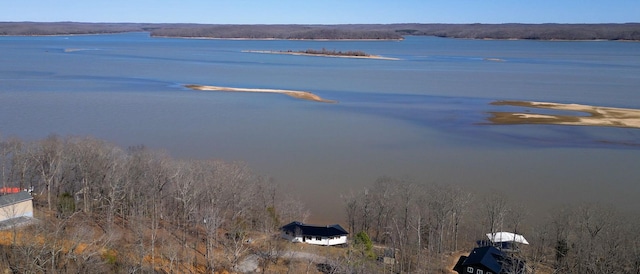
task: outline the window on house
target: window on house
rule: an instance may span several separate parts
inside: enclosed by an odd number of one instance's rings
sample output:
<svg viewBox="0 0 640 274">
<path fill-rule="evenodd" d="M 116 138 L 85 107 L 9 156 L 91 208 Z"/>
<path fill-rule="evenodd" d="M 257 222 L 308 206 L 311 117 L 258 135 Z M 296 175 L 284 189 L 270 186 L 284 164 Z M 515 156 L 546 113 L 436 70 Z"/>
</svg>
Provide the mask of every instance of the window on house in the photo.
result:
<svg viewBox="0 0 640 274">
<path fill-rule="evenodd" d="M 467 267 L 467 273 L 473 274 L 474 272 L 474 271 L 473 267 Z"/>
<path fill-rule="evenodd" d="M 316 240 L 319 241 L 321 240 L 321 237 L 316 237 Z"/>
<path fill-rule="evenodd" d="M 479 269 L 477 270 L 477 274 L 483 274 L 483 270 Z"/>
</svg>

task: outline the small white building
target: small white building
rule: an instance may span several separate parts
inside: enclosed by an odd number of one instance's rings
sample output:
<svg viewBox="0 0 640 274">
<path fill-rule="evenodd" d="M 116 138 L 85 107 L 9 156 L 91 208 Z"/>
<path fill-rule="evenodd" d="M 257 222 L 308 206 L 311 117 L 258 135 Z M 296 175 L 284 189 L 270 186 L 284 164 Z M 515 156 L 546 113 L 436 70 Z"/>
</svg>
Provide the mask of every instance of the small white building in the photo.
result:
<svg viewBox="0 0 640 274">
<path fill-rule="evenodd" d="M 282 237 L 293 242 L 300 242 L 310 244 L 330 246 L 335 245 L 346 244 L 348 232 L 338 224 L 323 226 L 308 225 L 300 222 L 293 222 L 280 228 Z"/>
<path fill-rule="evenodd" d="M 33 213 L 32 196 L 28 192 L 22 191 L 17 193 L 4 195 L 0 196 L 0 222 L 12 219 L 23 217 L 33 218 Z"/>
</svg>

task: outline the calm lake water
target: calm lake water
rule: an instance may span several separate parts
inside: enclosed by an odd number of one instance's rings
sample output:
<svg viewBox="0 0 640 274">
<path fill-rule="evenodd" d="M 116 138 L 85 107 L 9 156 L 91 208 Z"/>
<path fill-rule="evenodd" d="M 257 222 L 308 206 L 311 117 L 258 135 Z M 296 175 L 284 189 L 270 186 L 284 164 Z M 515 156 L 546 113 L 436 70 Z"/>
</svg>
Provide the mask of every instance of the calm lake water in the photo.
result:
<svg viewBox="0 0 640 274">
<path fill-rule="evenodd" d="M 428 37 L 408 37 L 403 41 L 289 41 L 203 40 L 151 38 L 145 33 L 130 34 L 39 37 L 0 37 L 0 134 L 29 140 L 40 139 L 52 133 L 63 135 L 91 135 L 126 147 L 139 144 L 166 150 L 176 158 L 215 158 L 246 161 L 259 175 L 273 178 L 304 200 L 312 211 L 313 221 L 343 222 L 340 194 L 366 187 L 382 175 L 428 183 L 457 184 L 482 193 L 499 189 L 521 203 L 540 213 L 560 204 L 584 201 L 601 201 L 640 211 L 640 129 L 537 125 L 487 125 L 488 111 L 509 111 L 519 108 L 488 105 L 494 100 L 530 100 L 631 108 L 640 108 L 640 42 L 573 42 L 460 40 Z M 340 103 L 328 104 L 298 100 L 284 95 L 208 92 L 184 89 L 184 83 L 236 87 L 287 89 L 309 91 Z M 310 49 L 355 50 L 402 59 L 398 61 L 314 57 L 247 53 L 242 50 L 303 50 Z"/>
</svg>

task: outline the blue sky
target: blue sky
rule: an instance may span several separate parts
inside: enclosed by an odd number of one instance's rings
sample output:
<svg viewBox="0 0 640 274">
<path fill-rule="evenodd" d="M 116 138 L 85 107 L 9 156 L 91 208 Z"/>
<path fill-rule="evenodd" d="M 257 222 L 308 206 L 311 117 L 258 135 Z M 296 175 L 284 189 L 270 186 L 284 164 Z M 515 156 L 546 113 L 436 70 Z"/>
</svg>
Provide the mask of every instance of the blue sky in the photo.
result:
<svg viewBox="0 0 640 274">
<path fill-rule="evenodd" d="M 225 24 L 336 24 L 359 23 L 613 23 L 640 22 L 640 0 L 398 0 L 394 1 L 368 0 L 307 0 L 301 1 L 285 0 L 112 0 L 3 0 L 0 6 L 0 21 L 34 21 L 43 22 L 66 21 L 89 22 L 135 22 L 158 23 L 202 23 Z"/>
</svg>

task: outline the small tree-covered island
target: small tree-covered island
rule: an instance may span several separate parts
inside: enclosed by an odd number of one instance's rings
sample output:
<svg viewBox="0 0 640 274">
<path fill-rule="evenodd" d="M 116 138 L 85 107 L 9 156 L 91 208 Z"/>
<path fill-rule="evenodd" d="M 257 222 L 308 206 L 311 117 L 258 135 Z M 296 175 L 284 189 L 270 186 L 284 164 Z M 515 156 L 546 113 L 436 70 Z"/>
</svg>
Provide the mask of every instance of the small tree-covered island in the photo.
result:
<svg viewBox="0 0 640 274">
<path fill-rule="evenodd" d="M 325 48 L 319 49 L 321 50 L 312 49 L 293 51 L 295 50 L 279 51 L 264 51 L 248 50 L 243 52 L 255 53 L 278 54 L 305 56 L 331 57 L 346 58 L 376 59 L 383 60 L 399 60 L 398 58 L 386 57 L 378 55 L 373 55 L 359 50 L 353 51 L 346 51 L 328 50 Z"/>
</svg>

